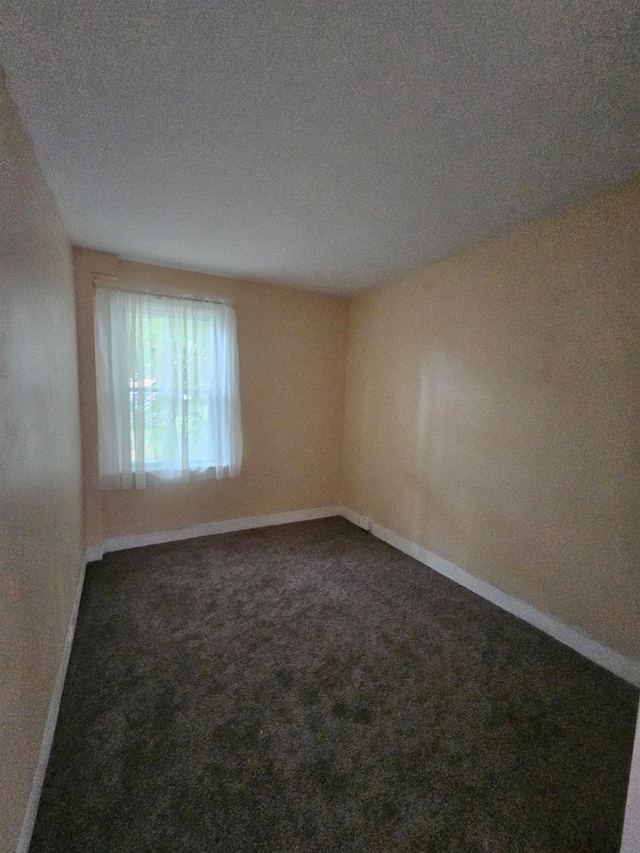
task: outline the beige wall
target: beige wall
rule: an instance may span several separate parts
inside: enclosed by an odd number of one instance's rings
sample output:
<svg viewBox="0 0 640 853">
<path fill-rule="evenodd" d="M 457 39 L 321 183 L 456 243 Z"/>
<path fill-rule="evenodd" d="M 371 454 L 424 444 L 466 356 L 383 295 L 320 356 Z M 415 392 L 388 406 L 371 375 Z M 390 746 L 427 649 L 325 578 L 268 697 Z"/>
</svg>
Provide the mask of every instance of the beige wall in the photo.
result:
<svg viewBox="0 0 640 853">
<path fill-rule="evenodd" d="M 97 544 L 107 537 L 181 528 L 206 522 L 337 504 L 341 503 L 342 433 L 347 302 L 341 298 L 254 282 L 238 281 L 213 276 L 127 262 L 92 251 L 77 249 L 74 253 L 78 315 L 84 472 L 87 536 L 89 544 Z M 153 486 L 143 490 L 99 491 L 97 473 L 97 438 L 92 300 L 94 273 L 114 274 L 124 281 L 171 291 L 224 298 L 233 301 L 237 318 L 244 453 L 241 476 L 233 479 L 209 480 L 186 485 Z"/>
<path fill-rule="evenodd" d="M 0 852 L 14 850 L 23 819 L 82 564 L 80 462 L 76 346 L 71 255 L 54 201 L 45 183 L 0 71 L 0 315 L 3 323 L 0 338 Z"/>
<path fill-rule="evenodd" d="M 582 628 L 617 650 L 640 658 L 639 440 L 640 278 L 640 180 L 634 180 L 562 213 L 536 222 L 352 300 L 349 322 L 344 449 L 346 502 L 350 507 L 546 612 Z"/>
</svg>

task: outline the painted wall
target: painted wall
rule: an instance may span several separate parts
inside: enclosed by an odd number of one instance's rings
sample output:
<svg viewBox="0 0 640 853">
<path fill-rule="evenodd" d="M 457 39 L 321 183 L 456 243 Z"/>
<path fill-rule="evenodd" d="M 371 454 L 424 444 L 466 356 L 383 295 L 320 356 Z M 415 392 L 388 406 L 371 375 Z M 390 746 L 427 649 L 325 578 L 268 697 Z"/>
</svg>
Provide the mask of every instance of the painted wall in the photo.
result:
<svg viewBox="0 0 640 853">
<path fill-rule="evenodd" d="M 181 528 L 213 521 L 338 504 L 342 501 L 341 485 L 347 304 L 346 299 L 255 282 L 241 281 L 123 261 L 91 250 L 75 249 L 74 256 L 77 298 L 87 542 L 92 546 L 107 537 Z M 102 491 L 98 490 L 94 339 L 93 334 L 93 274 L 107 274 L 149 288 L 229 299 L 234 303 L 237 318 L 244 455 L 241 475 L 235 479 L 207 480 L 185 485 L 157 485 L 144 490 Z"/>
<path fill-rule="evenodd" d="M 623 653 L 640 658 L 639 435 L 640 407 L 640 178 L 556 215 L 541 220 L 353 299 L 349 317 L 344 448 L 346 505 L 551 615 L 575 625 Z"/>
<path fill-rule="evenodd" d="M 47 713 L 61 657 L 83 559 L 75 318 L 71 253 L 56 206 L 35 159 L 34 152 L 7 90 L 0 70 L 0 315 L 3 323 L 0 338 L 0 852 L 13 850 L 18 838 L 39 753 Z"/>
</svg>

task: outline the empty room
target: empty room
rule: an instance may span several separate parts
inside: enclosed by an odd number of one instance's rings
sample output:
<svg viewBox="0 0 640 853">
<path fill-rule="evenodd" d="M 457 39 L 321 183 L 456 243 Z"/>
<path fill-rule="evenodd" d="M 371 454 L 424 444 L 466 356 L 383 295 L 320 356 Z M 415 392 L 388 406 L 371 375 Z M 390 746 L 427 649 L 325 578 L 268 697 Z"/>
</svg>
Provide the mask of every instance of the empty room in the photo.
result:
<svg viewBox="0 0 640 853">
<path fill-rule="evenodd" d="M 460 3 L 153 0 L 28 0 L 0 6 L 0 853 L 316 853 L 640 853 L 640 9 L 623 0 Z"/>
</svg>

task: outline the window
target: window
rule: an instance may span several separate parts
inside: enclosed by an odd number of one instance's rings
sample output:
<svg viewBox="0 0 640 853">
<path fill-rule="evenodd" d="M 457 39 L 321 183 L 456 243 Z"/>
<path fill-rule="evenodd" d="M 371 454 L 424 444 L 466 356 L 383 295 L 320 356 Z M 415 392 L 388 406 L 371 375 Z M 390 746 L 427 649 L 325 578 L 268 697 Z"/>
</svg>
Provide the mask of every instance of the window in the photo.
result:
<svg viewBox="0 0 640 853">
<path fill-rule="evenodd" d="M 96 362 L 99 430 L 99 463 L 101 488 L 143 488 L 153 479 L 185 482 L 195 478 L 235 476 L 240 472 L 242 450 L 235 313 L 230 305 L 98 287 L 95 293 Z"/>
</svg>

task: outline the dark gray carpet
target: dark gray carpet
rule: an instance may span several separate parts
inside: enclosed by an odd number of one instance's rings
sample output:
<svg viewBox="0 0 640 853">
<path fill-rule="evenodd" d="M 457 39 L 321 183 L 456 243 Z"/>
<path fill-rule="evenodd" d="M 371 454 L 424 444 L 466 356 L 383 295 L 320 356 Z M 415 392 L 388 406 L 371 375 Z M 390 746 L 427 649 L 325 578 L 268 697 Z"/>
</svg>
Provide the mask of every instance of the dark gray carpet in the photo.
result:
<svg viewBox="0 0 640 853">
<path fill-rule="evenodd" d="M 335 518 L 119 552 L 89 567 L 59 721 L 31 849 L 32 853 L 239 851 L 426 851 L 430 853 L 618 853 L 638 696 L 633 688 L 549 638 L 344 521 Z"/>
</svg>

